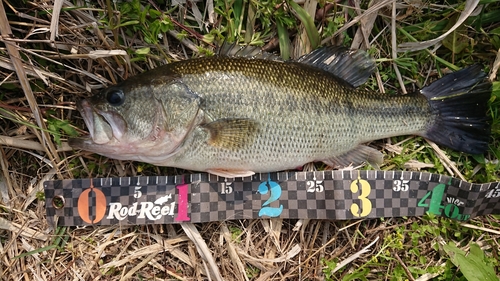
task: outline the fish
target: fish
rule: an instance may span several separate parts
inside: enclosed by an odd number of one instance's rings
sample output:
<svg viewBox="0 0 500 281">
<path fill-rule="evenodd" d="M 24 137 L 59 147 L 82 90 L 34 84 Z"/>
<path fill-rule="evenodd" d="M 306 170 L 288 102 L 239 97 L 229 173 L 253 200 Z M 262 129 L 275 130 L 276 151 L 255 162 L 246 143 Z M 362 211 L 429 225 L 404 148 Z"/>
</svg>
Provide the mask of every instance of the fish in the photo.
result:
<svg viewBox="0 0 500 281">
<path fill-rule="evenodd" d="M 378 168 L 383 162 L 383 153 L 365 144 L 371 141 L 401 135 L 417 135 L 454 150 L 470 154 L 482 154 L 488 149 L 491 127 L 487 103 L 491 95 L 491 85 L 479 63 L 444 76 L 412 94 L 400 95 L 389 95 L 361 87 L 373 73 L 376 67 L 374 60 L 364 51 L 335 46 L 322 47 L 296 60 L 284 61 L 277 56 L 253 47 L 224 44 L 217 55 L 173 62 L 139 74 L 107 88 L 95 95 L 77 102 L 77 107 L 89 131 L 89 135 L 69 139 L 70 146 L 116 159 L 140 161 L 159 166 L 167 166 L 209 173 L 226 178 L 246 177 L 254 174 L 294 169 L 310 162 L 322 162 L 331 167 L 343 167 L 367 162 Z"/>
</svg>

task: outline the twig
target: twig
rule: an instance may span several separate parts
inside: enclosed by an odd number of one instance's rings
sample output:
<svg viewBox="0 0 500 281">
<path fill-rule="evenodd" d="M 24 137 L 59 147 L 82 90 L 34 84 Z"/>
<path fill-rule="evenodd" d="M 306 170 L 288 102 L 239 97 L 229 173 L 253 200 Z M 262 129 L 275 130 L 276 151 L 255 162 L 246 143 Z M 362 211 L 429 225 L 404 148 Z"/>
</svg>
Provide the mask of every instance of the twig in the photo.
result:
<svg viewBox="0 0 500 281">
<path fill-rule="evenodd" d="M 31 149 L 32 150 L 45 151 L 45 148 L 41 143 L 33 141 L 27 140 L 6 136 L 0 135 L 0 145 L 4 145 L 15 148 Z M 73 150 L 65 141 L 56 151 L 58 152 L 71 151 Z"/>
<path fill-rule="evenodd" d="M 409 280 L 414 281 L 415 281 L 415 280 L 412 275 L 405 263 L 404 263 L 397 253 L 394 253 L 395 256 L 398 261 L 405 271 Z M 395 8 L 395 6 L 392 7 Z"/>
<path fill-rule="evenodd" d="M 468 228 L 479 230 L 486 232 L 492 233 L 498 235 L 500 235 L 500 231 L 487 228 L 483 227 L 481 227 L 467 223 L 462 223 L 461 225 Z"/>
<path fill-rule="evenodd" d="M 186 38 L 179 40 L 181 44 L 185 46 L 194 52 L 197 53 L 199 52 L 198 48 L 199 47 L 190 40 Z M 172 30 L 168 31 L 169 34 L 177 39 L 178 39 L 178 36 L 180 33 L 174 30 Z"/>
</svg>

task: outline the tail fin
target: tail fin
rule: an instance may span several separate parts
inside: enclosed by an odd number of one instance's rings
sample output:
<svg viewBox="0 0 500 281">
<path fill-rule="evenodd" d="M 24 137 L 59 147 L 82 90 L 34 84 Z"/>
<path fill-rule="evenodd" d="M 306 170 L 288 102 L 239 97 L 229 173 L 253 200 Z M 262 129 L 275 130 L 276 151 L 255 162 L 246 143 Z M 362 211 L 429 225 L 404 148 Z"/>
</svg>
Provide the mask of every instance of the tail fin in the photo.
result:
<svg viewBox="0 0 500 281">
<path fill-rule="evenodd" d="M 437 143 L 451 148 L 460 151 L 471 154 L 479 154 L 484 153 L 487 149 L 491 130 L 490 119 L 487 114 L 487 103 L 491 95 L 491 83 L 485 79 L 486 75 L 482 70 L 482 66 L 478 63 L 469 67 L 445 76 L 426 87 L 420 91 L 428 100 L 433 110 L 437 116 L 436 120 L 423 136 Z"/>
</svg>

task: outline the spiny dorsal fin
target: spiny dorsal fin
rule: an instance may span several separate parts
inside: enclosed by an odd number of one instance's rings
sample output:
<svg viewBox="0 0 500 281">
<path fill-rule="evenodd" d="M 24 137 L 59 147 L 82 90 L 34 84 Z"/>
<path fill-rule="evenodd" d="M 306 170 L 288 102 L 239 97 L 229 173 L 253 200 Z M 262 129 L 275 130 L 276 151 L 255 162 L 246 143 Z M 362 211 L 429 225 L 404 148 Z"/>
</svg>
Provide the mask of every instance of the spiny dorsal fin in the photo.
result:
<svg viewBox="0 0 500 281">
<path fill-rule="evenodd" d="M 252 143 L 257 132 L 257 124 L 254 120 L 248 119 L 220 119 L 203 126 L 209 131 L 209 137 L 208 144 L 214 146 L 229 149 L 237 149 L 242 148 Z"/>
<path fill-rule="evenodd" d="M 263 51 L 260 47 L 247 45 L 244 46 L 233 43 L 224 42 L 218 50 L 217 55 L 221 56 L 242 58 L 257 59 L 261 59 L 277 61 L 284 61 L 281 57 L 277 55 Z"/>
<path fill-rule="evenodd" d="M 298 62 L 322 69 L 343 80 L 354 87 L 357 87 L 365 83 L 370 76 L 374 71 L 376 66 L 372 58 L 365 52 L 361 50 L 350 50 L 344 47 L 338 46 L 328 46 L 317 49 L 310 53 L 299 58 Z"/>
</svg>

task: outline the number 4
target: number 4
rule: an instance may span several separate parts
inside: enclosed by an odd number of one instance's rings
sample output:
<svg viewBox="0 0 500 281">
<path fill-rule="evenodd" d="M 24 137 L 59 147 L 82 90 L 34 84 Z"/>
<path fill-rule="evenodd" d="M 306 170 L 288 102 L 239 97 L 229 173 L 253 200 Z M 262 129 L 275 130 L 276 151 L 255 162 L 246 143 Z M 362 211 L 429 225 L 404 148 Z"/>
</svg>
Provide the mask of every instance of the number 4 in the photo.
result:
<svg viewBox="0 0 500 281">
<path fill-rule="evenodd" d="M 431 191 L 430 191 L 418 202 L 417 206 L 429 208 L 428 210 L 429 212 L 437 215 L 441 215 L 441 210 L 445 207 L 441 204 L 444 193 L 446 186 L 445 184 L 439 184 Z M 430 195 L 430 202 L 431 203 L 427 204 L 425 202 Z"/>
</svg>

